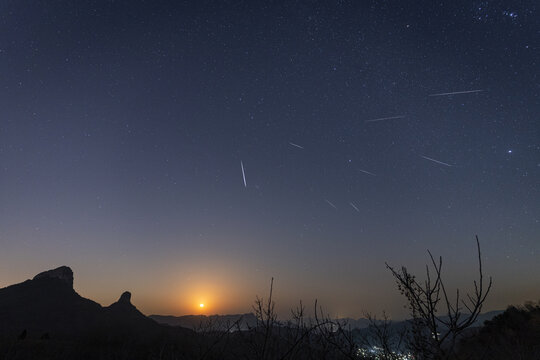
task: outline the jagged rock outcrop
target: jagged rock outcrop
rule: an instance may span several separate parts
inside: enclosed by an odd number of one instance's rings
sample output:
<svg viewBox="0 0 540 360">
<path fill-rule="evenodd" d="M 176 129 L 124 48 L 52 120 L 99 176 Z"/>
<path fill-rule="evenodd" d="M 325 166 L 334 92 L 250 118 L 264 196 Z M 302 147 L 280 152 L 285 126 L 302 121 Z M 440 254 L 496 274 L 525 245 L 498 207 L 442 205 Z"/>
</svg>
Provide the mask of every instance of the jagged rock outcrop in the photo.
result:
<svg viewBox="0 0 540 360">
<path fill-rule="evenodd" d="M 121 296 L 119 300 L 118 301 L 119 304 L 123 304 L 127 305 L 127 304 L 131 305 L 131 294 L 129 291 L 125 291 Z"/>
<path fill-rule="evenodd" d="M 33 280 L 36 280 L 46 278 L 54 278 L 59 279 L 66 283 L 73 289 L 73 284 L 74 278 L 72 269 L 67 266 L 60 266 L 58 268 L 42 272 L 34 276 Z"/>
<path fill-rule="evenodd" d="M 32 279 L 0 289 L 0 332 L 5 333 L 19 332 L 23 329 L 28 329 L 29 336 L 48 332 L 53 336 L 60 334 L 77 334 L 96 326 L 102 321 L 102 308 L 98 303 L 82 297 L 73 289 L 73 271 L 66 265 L 59 268 L 43 272 L 37 275 Z"/>
<path fill-rule="evenodd" d="M 0 354 L 0 358 L 35 359 L 79 359 L 83 360 L 112 358 L 143 359 L 155 358 L 156 354 L 163 350 L 163 344 L 173 339 L 177 343 L 179 338 L 185 344 L 191 344 L 191 337 L 194 332 L 183 328 L 161 325 L 141 313 L 131 302 L 131 293 L 123 292 L 118 301 L 106 307 L 79 295 L 73 288 L 73 273 L 69 267 L 63 266 L 38 274 L 32 279 L 0 289 Z M 184 358 L 195 358 L 195 356 L 188 356 Z"/>
<path fill-rule="evenodd" d="M 141 313 L 131 302 L 131 294 L 129 291 L 125 291 L 120 297 L 118 301 L 104 308 L 109 323 L 114 325 L 123 324 L 127 325 L 132 329 L 141 329 L 143 328 L 150 329 L 159 327 L 158 323 Z"/>
<path fill-rule="evenodd" d="M 107 307 L 103 307 L 98 303 L 80 296 L 73 288 L 74 277 L 71 269 L 65 265 L 60 267 L 40 273 L 30 280 L 0 289 L 0 334 L 19 334 L 23 329 L 27 329 L 29 336 L 37 337 L 46 332 L 52 337 L 79 337 L 91 334 L 103 334 L 109 336 L 113 334 L 130 334 L 135 333 L 145 335 L 154 334 L 160 331 L 161 326 L 140 312 L 131 302 L 131 293 L 126 291 L 120 297 L 118 301 Z"/>
</svg>

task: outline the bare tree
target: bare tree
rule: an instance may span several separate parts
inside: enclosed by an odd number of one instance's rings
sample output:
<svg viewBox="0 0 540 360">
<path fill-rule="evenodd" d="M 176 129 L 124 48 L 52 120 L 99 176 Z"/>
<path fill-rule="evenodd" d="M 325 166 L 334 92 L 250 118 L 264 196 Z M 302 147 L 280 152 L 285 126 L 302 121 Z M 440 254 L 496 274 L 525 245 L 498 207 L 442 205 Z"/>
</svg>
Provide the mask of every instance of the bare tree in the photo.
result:
<svg viewBox="0 0 540 360">
<path fill-rule="evenodd" d="M 317 331 L 319 348 L 323 351 L 325 358 L 336 359 L 358 359 L 358 345 L 351 329 L 347 322 L 339 319 L 334 320 L 328 315 L 324 315 L 322 308 L 317 306 L 317 302 L 315 302 L 315 323 Z"/>
<path fill-rule="evenodd" d="M 392 272 L 401 293 L 407 298 L 408 306 L 412 316 L 412 330 L 409 339 L 409 345 L 417 359 L 434 360 L 448 359 L 456 354 L 454 348 L 459 336 L 475 322 L 482 309 L 485 300 L 492 286 L 491 276 L 486 287 L 484 283 L 480 246 L 478 236 L 476 236 L 478 259 L 478 279 L 474 281 L 474 294 L 468 294 L 462 299 L 458 288 L 454 300 L 450 299 L 442 278 L 442 256 L 436 261 L 432 254 L 428 251 L 431 260 L 432 270 L 426 264 L 426 278 L 423 282 L 418 280 L 403 265 L 399 271 L 387 264 L 387 268 Z"/>
<path fill-rule="evenodd" d="M 291 310 L 292 319 L 284 322 L 278 320 L 273 299 L 273 277 L 272 279 L 268 299 L 257 297 L 253 308 L 257 321 L 256 327 L 250 330 L 245 338 L 255 359 L 276 359 L 280 360 L 297 359 L 358 359 L 357 352 L 357 346 L 353 338 L 352 333 L 343 323 L 332 319 L 328 316 L 323 316 L 323 312 L 315 299 L 313 319 L 306 318 L 305 307 L 301 301 L 296 309 Z"/>
<path fill-rule="evenodd" d="M 199 360 L 203 360 L 212 357 L 216 351 L 222 352 L 227 346 L 230 340 L 231 332 L 241 328 L 241 323 L 243 320 L 243 316 L 241 316 L 235 321 L 226 321 L 228 322 L 220 321 L 219 318 L 214 319 L 209 318 L 205 321 L 201 321 L 198 328 L 193 329 L 201 336 L 196 337 L 204 341 L 203 346 L 199 345 L 200 353 Z M 209 344 L 208 340 L 212 340 Z"/>
<path fill-rule="evenodd" d="M 268 358 L 272 352 L 271 346 L 270 346 L 273 341 L 273 332 L 279 325 L 277 319 L 277 315 L 275 311 L 275 303 L 272 298 L 273 294 L 273 285 L 274 279 L 272 276 L 268 298 L 265 303 L 264 299 L 257 296 L 253 308 L 257 321 L 256 332 L 262 332 L 263 336 L 263 340 L 261 345 L 254 348 L 257 358 L 263 360 Z"/>
<path fill-rule="evenodd" d="M 383 310 L 382 318 L 380 319 L 370 313 L 364 313 L 364 317 L 369 321 L 369 325 L 367 329 L 359 338 L 360 345 L 362 348 L 361 354 L 366 358 L 374 358 L 380 360 L 398 360 L 403 358 L 402 353 L 403 344 L 407 334 L 407 329 L 403 328 L 395 328 L 392 326 L 392 322 Z"/>
</svg>

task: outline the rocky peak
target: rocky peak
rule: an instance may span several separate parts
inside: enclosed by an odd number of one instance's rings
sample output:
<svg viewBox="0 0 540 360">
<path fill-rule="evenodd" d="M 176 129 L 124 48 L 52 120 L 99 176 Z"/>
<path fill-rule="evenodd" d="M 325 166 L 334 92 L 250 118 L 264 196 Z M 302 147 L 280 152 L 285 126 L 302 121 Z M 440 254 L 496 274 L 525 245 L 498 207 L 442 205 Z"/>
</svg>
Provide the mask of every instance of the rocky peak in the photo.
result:
<svg viewBox="0 0 540 360">
<path fill-rule="evenodd" d="M 129 291 L 125 291 L 121 296 L 118 301 L 119 304 L 124 304 L 129 305 L 131 304 L 130 300 L 131 298 L 131 294 Z"/>
<path fill-rule="evenodd" d="M 46 278 L 56 278 L 61 280 L 67 284 L 73 289 L 73 280 L 74 282 L 73 271 L 68 266 L 62 266 L 55 269 L 45 271 L 36 275 L 33 279 L 34 280 Z"/>
</svg>

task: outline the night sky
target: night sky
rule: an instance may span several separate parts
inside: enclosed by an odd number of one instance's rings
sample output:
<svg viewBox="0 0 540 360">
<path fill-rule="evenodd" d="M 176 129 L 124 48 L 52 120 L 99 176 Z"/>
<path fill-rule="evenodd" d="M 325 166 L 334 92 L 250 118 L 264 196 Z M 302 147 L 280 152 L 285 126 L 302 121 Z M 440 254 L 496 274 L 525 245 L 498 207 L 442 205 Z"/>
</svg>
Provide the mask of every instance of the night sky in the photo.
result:
<svg viewBox="0 0 540 360">
<path fill-rule="evenodd" d="M 41 271 L 65 264 L 74 269 L 76 291 L 107 306 L 125 290 L 133 292 L 133 303 L 145 313 L 178 314 L 200 313 L 198 303 L 206 303 L 205 313 L 249 313 L 255 295 L 265 295 L 274 276 L 275 300 L 282 316 L 301 299 L 308 304 L 315 300 L 331 315 L 358 317 L 365 311 L 387 311 L 394 318 L 406 317 L 404 303 L 384 262 L 420 273 L 428 259 L 427 249 L 444 258 L 448 286 L 469 290 L 476 270 L 475 235 L 480 237 L 485 274 L 493 276 L 494 286 L 484 310 L 504 309 L 508 304 L 540 299 L 540 156 L 539 17 L 537 1 L 191 1 L 52 1 L 5 0 L 0 2 L 0 287 L 26 280 Z"/>
</svg>

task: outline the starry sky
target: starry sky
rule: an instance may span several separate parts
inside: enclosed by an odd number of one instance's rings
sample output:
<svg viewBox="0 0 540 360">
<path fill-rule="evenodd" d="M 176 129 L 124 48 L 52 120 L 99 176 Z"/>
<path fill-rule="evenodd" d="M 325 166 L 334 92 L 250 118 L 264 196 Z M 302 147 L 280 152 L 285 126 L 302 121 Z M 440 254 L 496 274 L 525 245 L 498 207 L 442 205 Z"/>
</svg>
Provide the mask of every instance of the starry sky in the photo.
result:
<svg viewBox="0 0 540 360">
<path fill-rule="evenodd" d="M 447 286 L 470 290 L 476 267 L 474 235 L 480 236 L 485 274 L 493 276 L 494 286 L 485 310 L 498 309 L 540 298 L 540 225 L 539 18 L 537 1 L 162 1 L 121 0 L 55 1 L 5 0 L 0 2 L 0 287 L 26 280 L 41 271 L 65 264 L 74 269 L 76 291 L 107 306 L 125 290 L 133 292 L 133 303 L 147 314 L 195 314 L 199 303 L 205 303 L 207 313 L 249 313 L 255 295 L 265 295 L 273 276 L 277 310 L 285 317 L 300 299 L 309 304 L 316 299 L 331 315 L 358 317 L 365 311 L 387 311 L 394 319 L 406 316 L 404 303 L 384 262 L 421 273 L 428 259 L 427 249 L 444 258 Z"/>
</svg>

